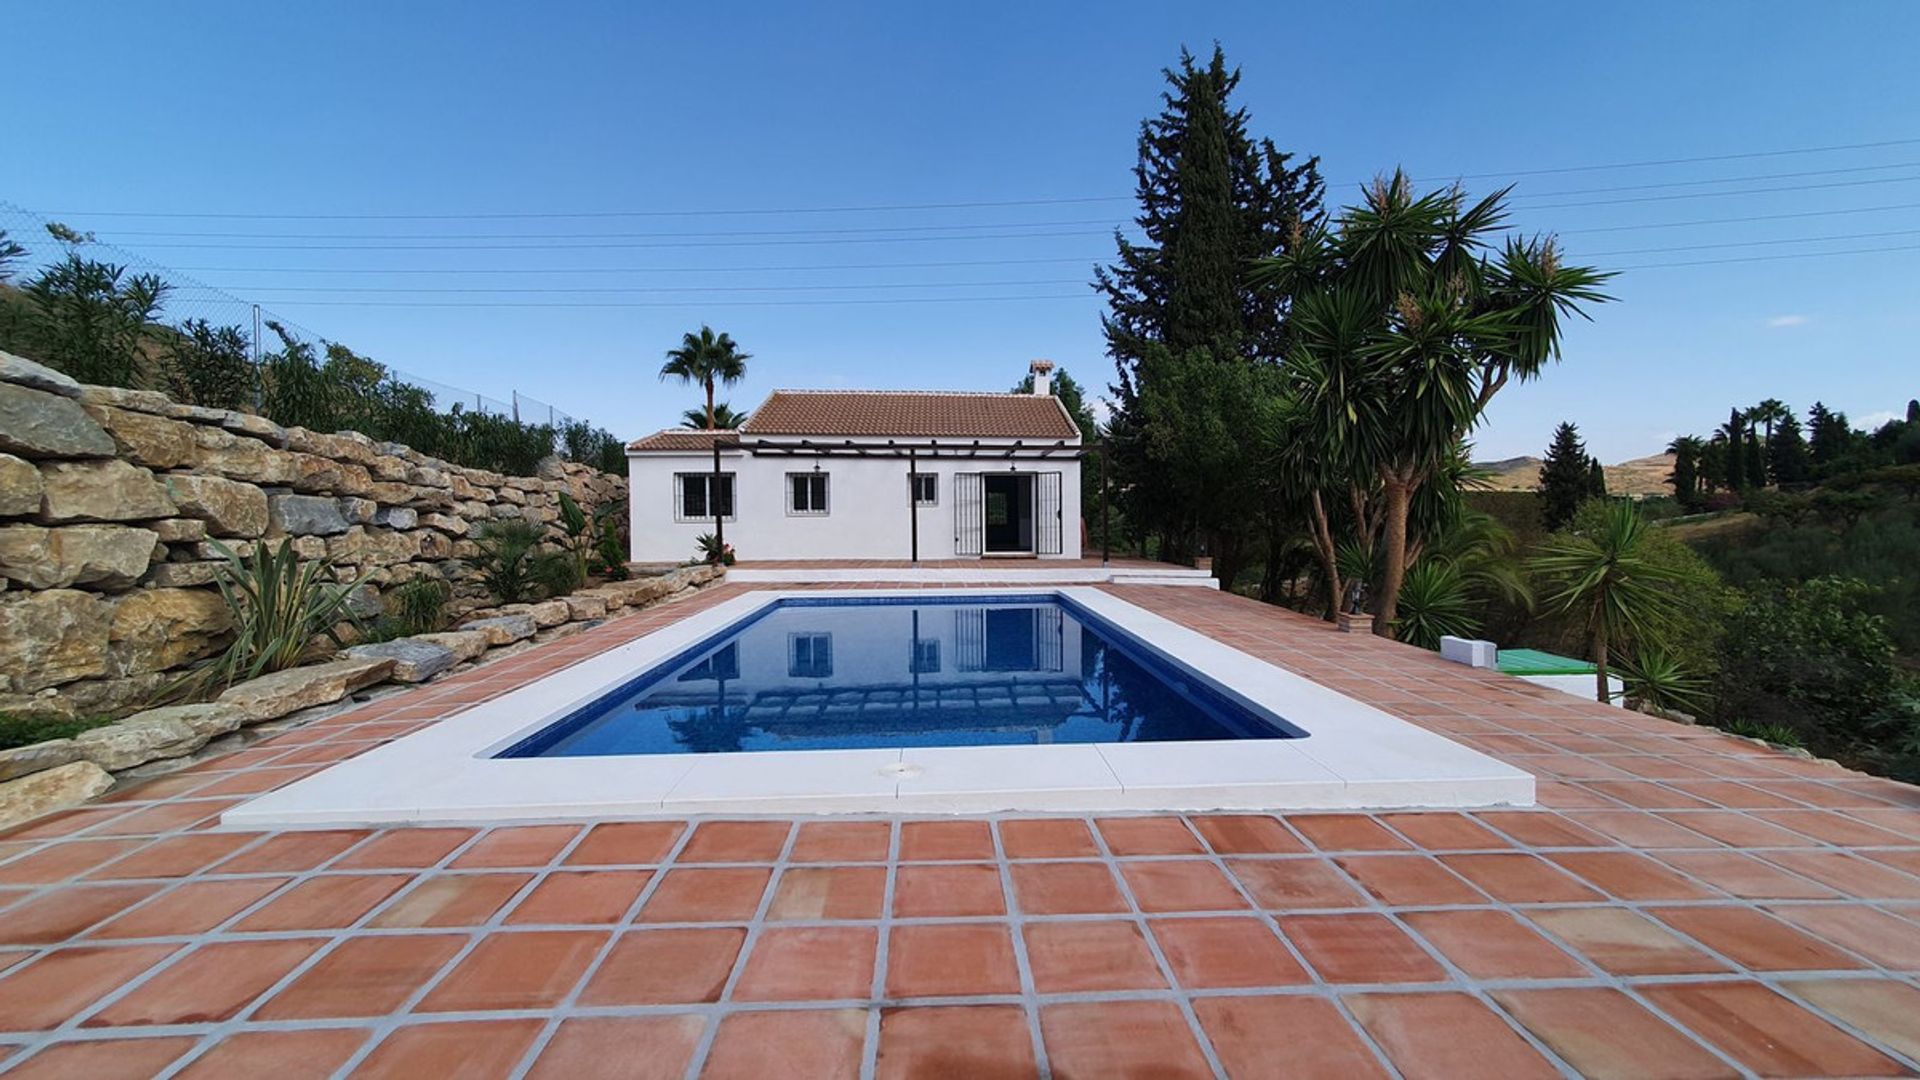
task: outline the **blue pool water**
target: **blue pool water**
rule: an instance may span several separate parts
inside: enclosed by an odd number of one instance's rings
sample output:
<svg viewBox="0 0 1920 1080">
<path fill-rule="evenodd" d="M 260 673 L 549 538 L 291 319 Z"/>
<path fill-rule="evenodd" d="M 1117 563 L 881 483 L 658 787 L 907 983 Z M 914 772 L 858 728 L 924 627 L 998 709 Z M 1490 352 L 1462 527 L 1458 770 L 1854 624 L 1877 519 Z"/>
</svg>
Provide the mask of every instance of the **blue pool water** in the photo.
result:
<svg viewBox="0 0 1920 1080">
<path fill-rule="evenodd" d="M 502 752 L 500 758 L 830 749 L 1291 738 L 1305 734 L 1283 720 L 1257 712 L 1076 604 L 1054 597 L 791 599 L 780 602 L 644 672 Z"/>
</svg>

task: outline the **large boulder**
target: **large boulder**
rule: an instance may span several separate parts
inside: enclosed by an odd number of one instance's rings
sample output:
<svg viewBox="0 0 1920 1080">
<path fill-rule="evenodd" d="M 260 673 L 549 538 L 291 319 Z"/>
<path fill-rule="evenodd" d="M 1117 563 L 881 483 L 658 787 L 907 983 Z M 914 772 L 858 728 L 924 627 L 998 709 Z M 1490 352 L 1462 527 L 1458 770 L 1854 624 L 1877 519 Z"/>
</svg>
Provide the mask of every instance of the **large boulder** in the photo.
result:
<svg viewBox="0 0 1920 1080">
<path fill-rule="evenodd" d="M 30 360 L 0 350 L 0 382 L 16 384 L 44 392 L 75 399 L 81 396 L 82 384 L 63 373 Z"/>
<path fill-rule="evenodd" d="M 529 614 L 505 615 L 474 620 L 463 624 L 459 629 L 484 634 L 489 644 L 496 647 L 505 645 L 532 637 L 539 627 Z"/>
<path fill-rule="evenodd" d="M 0 750 L 0 782 L 6 781 L 66 764 L 80 759 L 80 752 L 71 739 L 57 739 Z"/>
<path fill-rule="evenodd" d="M 201 454 L 194 425 L 152 414 L 101 406 L 88 406 L 88 412 L 102 425 L 118 446 L 123 457 L 137 464 L 158 469 L 190 467 L 198 462 Z"/>
<path fill-rule="evenodd" d="M 115 672 L 124 675 L 171 669 L 215 653 L 233 630 L 231 613 L 218 591 L 192 588 L 157 588 L 140 590 L 123 599 L 115 611 L 110 625 L 109 656 Z"/>
<path fill-rule="evenodd" d="M 75 458 L 108 457 L 115 453 L 115 443 L 73 398 L 9 382 L 0 382 L 0 450 L 33 458 Z"/>
<path fill-rule="evenodd" d="M 557 598 L 567 605 L 570 621 L 580 621 L 604 618 L 608 612 L 608 604 L 605 598 L 581 593 L 576 593 Z"/>
<path fill-rule="evenodd" d="M 82 732 L 72 741 L 85 759 L 109 771 L 117 771 L 156 760 L 183 756 L 197 750 L 207 742 L 212 735 L 201 733 L 179 719 L 142 713 L 114 723 Z"/>
<path fill-rule="evenodd" d="M 316 535 L 325 536 L 345 533 L 351 526 L 336 500 L 321 496 L 290 494 L 274 494 L 268 498 L 269 531 L 271 535 L 291 535 L 295 536 Z"/>
<path fill-rule="evenodd" d="M 152 530 L 112 525 L 78 525 L 50 528 L 24 524 L 0 526 L 0 576 L 37 590 L 60 588 L 77 584 L 108 590 L 128 589 L 146 574 L 159 535 Z"/>
<path fill-rule="evenodd" d="M 0 827 L 5 827 L 57 810 L 77 805 L 102 794 L 113 786 L 113 777 L 90 761 L 75 761 L 0 784 Z"/>
<path fill-rule="evenodd" d="M 16 517 L 37 514 L 41 507 L 44 489 L 39 470 L 30 462 L 9 454 L 0 454 L 0 517 Z"/>
<path fill-rule="evenodd" d="M 391 641 L 353 646 L 343 651 L 342 656 L 359 660 L 383 660 L 392 663 L 391 676 L 395 681 L 409 683 L 422 682 L 451 667 L 456 661 L 455 653 L 445 646 L 414 638 L 402 638 Z"/>
<path fill-rule="evenodd" d="M 66 589 L 52 589 L 18 595 L 0 593 L 0 674 L 7 677 L 15 691 L 26 693 L 108 673 L 107 650 L 112 602 L 93 593 Z"/>
<path fill-rule="evenodd" d="M 269 507 L 266 494 L 254 485 L 220 477 L 192 474 L 171 474 L 164 479 L 182 515 L 205 521 L 210 532 L 217 536 L 232 538 L 249 538 L 263 536 L 269 524 Z"/>
<path fill-rule="evenodd" d="M 176 516 L 176 507 L 163 484 L 147 469 L 116 459 L 88 461 L 49 461 L 40 466 L 44 491 L 40 520 L 44 523 L 83 521 L 128 521 Z"/>
<path fill-rule="evenodd" d="M 457 663 L 476 658 L 485 653 L 491 644 L 488 635 L 480 631 L 464 629 L 415 635 L 408 640 L 444 647 L 452 653 Z"/>
<path fill-rule="evenodd" d="M 221 428 L 196 426 L 195 437 L 201 451 L 200 468 L 220 476 L 264 484 L 284 484 L 290 482 L 294 474 L 294 456 L 276 449 L 257 439 L 236 435 Z"/>
<path fill-rule="evenodd" d="M 393 670 L 394 661 L 386 657 L 354 657 L 309 666 L 287 669 L 234 685 L 220 695 L 217 702 L 239 708 L 247 725 L 273 719 L 310 707 L 332 703 L 359 689 L 386 680 Z"/>
</svg>

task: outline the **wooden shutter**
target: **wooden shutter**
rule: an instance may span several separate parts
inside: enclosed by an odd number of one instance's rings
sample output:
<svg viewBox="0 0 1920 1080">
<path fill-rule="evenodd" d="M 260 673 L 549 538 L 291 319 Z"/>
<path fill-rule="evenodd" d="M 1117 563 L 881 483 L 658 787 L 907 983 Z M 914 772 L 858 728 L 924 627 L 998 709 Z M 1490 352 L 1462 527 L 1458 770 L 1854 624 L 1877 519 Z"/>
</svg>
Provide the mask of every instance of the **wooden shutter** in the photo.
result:
<svg viewBox="0 0 1920 1080">
<path fill-rule="evenodd" d="M 984 549 L 984 521 L 982 476 L 978 473 L 961 473 L 954 476 L 955 554 L 962 556 L 981 556 Z"/>
<path fill-rule="evenodd" d="M 1049 472 L 1037 474 L 1035 537 L 1037 555 L 1061 554 L 1063 527 L 1061 497 L 1062 472 Z"/>
</svg>

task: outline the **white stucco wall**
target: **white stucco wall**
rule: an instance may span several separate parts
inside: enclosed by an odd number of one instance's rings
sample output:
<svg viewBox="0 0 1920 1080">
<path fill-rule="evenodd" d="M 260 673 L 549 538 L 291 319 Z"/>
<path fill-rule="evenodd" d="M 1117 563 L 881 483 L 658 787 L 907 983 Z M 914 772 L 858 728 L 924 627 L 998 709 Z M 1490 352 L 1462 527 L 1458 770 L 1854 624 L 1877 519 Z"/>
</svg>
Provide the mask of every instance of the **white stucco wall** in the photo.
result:
<svg viewBox="0 0 1920 1080">
<path fill-rule="evenodd" d="M 736 518 L 725 522 L 725 536 L 741 560 L 798 559 L 908 559 L 912 546 L 905 457 L 752 455 L 738 450 L 722 451 L 722 471 L 735 473 Z M 714 530 L 711 518 L 695 522 L 676 522 L 676 473 L 712 472 L 711 452 L 667 453 L 629 453 L 631 558 L 638 562 L 677 562 L 696 557 L 695 538 Z M 955 558 L 954 477 L 961 473 L 1006 473 L 1009 464 L 1004 457 L 920 459 L 916 471 L 938 475 L 938 505 L 919 508 L 919 554 L 922 560 Z M 1080 461 L 1065 457 L 1018 460 L 1019 473 L 1061 473 L 1061 553 L 1043 558 L 1079 558 L 1081 553 Z M 811 472 L 816 462 L 829 479 L 829 512 L 825 515 L 788 514 L 787 473 Z"/>
</svg>

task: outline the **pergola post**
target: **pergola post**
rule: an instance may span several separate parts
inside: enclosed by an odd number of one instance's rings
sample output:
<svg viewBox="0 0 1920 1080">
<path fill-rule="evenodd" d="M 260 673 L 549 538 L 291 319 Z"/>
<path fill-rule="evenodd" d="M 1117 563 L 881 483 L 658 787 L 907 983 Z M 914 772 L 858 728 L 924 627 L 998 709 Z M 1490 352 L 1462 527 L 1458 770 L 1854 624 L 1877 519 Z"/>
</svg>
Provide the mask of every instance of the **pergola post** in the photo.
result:
<svg viewBox="0 0 1920 1080">
<path fill-rule="evenodd" d="M 1107 471 L 1107 444 L 1102 440 L 1097 447 L 1100 463 L 1100 493 L 1102 520 L 1102 567 L 1108 566 L 1110 561 L 1110 528 L 1109 497 Z"/>
<path fill-rule="evenodd" d="M 719 497 L 722 482 L 720 438 L 716 434 L 712 443 L 712 475 L 708 495 L 714 518 L 716 545 L 723 563 L 725 547 L 723 514 Z"/>
<path fill-rule="evenodd" d="M 911 561 L 916 564 L 919 560 L 918 551 L 918 510 L 917 487 L 917 450 L 910 445 L 908 451 L 909 473 L 909 482 L 908 487 L 910 510 Z"/>
</svg>

